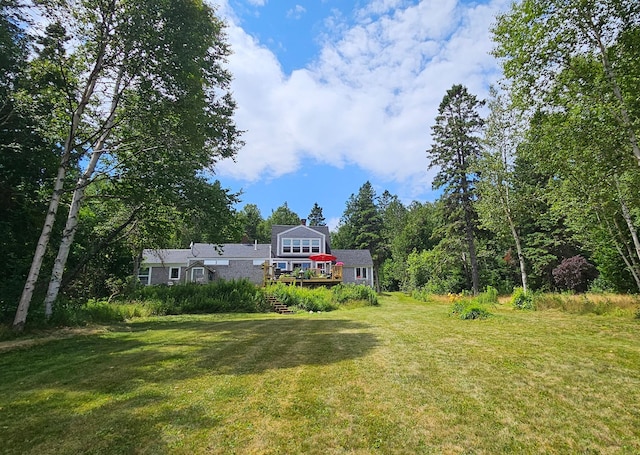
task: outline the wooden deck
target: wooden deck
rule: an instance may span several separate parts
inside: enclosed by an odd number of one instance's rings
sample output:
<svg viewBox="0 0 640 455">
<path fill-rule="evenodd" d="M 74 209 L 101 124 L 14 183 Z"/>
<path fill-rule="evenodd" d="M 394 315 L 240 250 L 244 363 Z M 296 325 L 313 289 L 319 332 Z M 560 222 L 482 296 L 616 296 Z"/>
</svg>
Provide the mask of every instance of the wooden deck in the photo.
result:
<svg viewBox="0 0 640 455">
<path fill-rule="evenodd" d="M 272 284 L 283 283 L 288 285 L 304 287 L 314 287 L 325 286 L 330 287 L 342 283 L 342 278 L 324 278 L 320 277 L 308 278 L 298 278 L 286 276 L 281 276 L 277 279 L 274 278 L 267 280 L 267 284 Z"/>
</svg>

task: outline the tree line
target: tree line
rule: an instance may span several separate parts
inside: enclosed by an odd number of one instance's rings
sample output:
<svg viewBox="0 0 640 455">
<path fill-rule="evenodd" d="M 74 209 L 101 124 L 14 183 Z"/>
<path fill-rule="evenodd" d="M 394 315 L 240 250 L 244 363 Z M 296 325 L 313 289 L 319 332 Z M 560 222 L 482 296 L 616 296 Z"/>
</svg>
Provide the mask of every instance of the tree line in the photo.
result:
<svg viewBox="0 0 640 455">
<path fill-rule="evenodd" d="M 193 241 L 216 243 L 249 241 L 270 242 L 270 225 L 299 223 L 301 218 L 284 204 L 265 218 L 253 203 L 236 212 L 240 197 L 206 176 L 219 159 L 233 157 L 242 146 L 242 132 L 233 124 L 234 103 L 224 62 L 230 52 L 222 23 L 212 9 L 198 1 L 56 0 L 25 5 L 13 0 L 0 1 L 0 247 L 7 271 L 0 285 L 0 318 L 22 328 L 27 312 L 50 316 L 55 301 L 61 298 L 77 301 L 118 294 L 132 284 L 143 248 L 183 248 Z M 434 186 L 442 195 L 437 201 L 404 203 L 387 191 L 377 195 L 369 181 L 348 199 L 338 228 L 332 234 L 333 248 L 368 248 L 374 258 L 376 283 L 380 290 L 421 290 L 442 293 L 480 290 L 490 285 L 507 294 L 515 287 L 538 290 L 598 288 L 621 292 L 640 291 L 640 149 L 638 143 L 640 119 L 640 4 L 630 0 L 563 2 L 559 0 L 523 0 L 498 17 L 492 29 L 496 55 L 505 76 L 484 101 L 456 82 L 443 96 L 436 119 L 425 119 L 425 128 L 431 127 L 432 145 L 425 152 L 425 168 L 437 169 Z M 322 209 L 316 202 L 307 216 L 307 225 L 325 225 Z M 29 16 L 43 19 L 29 24 Z"/>
</svg>

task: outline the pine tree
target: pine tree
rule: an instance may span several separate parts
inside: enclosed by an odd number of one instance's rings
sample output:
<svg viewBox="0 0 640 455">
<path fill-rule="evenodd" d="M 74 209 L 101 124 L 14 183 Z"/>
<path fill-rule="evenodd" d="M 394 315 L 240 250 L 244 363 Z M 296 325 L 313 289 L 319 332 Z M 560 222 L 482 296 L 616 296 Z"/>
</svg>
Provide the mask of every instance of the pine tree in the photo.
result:
<svg viewBox="0 0 640 455">
<path fill-rule="evenodd" d="M 480 139 L 478 135 L 484 123 L 478 112 L 478 108 L 484 105 L 484 101 L 479 101 L 476 96 L 469 93 L 466 87 L 457 84 L 447 91 L 439 107 L 436 123 L 432 128 L 433 146 L 426 151 L 430 162 L 429 168 L 438 167 L 439 171 L 433 182 L 434 189 L 445 188 L 442 198 L 445 203 L 448 219 L 454 228 L 459 225 L 463 231 L 468 250 L 471 268 L 472 292 L 477 295 L 479 289 L 479 274 L 475 241 L 475 233 L 477 226 L 477 215 L 473 205 L 476 198 L 475 184 L 477 177 L 473 172 L 474 165 L 480 154 Z"/>
<path fill-rule="evenodd" d="M 319 206 L 317 202 L 315 202 L 308 216 L 307 221 L 308 226 L 326 226 L 326 222 L 323 213 L 323 209 Z"/>
</svg>

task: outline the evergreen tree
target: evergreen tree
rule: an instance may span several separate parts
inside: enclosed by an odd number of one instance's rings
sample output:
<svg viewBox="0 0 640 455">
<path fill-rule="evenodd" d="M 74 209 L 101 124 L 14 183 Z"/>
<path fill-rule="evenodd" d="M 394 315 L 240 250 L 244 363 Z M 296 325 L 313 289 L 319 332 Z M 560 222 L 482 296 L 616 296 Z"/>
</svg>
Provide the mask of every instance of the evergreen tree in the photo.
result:
<svg viewBox="0 0 640 455">
<path fill-rule="evenodd" d="M 338 230 L 332 237 L 332 247 L 347 249 L 369 249 L 374 263 L 374 279 L 379 287 L 377 273 L 384 257 L 381 250 L 382 242 L 382 219 L 376 201 L 376 194 L 371 184 L 368 180 L 359 190 L 357 195 L 352 194 L 347 202 Z"/>
<path fill-rule="evenodd" d="M 470 260 L 472 292 L 476 295 L 479 291 L 479 273 L 475 241 L 475 232 L 477 228 L 477 215 L 473 205 L 477 197 L 475 185 L 477 177 L 473 172 L 475 164 L 480 154 L 480 139 L 478 135 L 484 123 L 477 110 L 485 103 L 468 92 L 467 88 L 461 85 L 454 85 L 447 92 L 440 104 L 436 123 L 432 128 L 433 146 L 427 152 L 431 168 L 438 166 L 439 170 L 433 182 L 434 189 L 444 188 L 442 199 L 444 200 L 448 218 L 455 231 L 458 224 L 463 231 Z"/>
<path fill-rule="evenodd" d="M 315 202 L 307 218 L 307 224 L 310 226 L 326 226 L 326 222 L 323 213 L 323 209 L 319 206 L 317 202 Z"/>
</svg>

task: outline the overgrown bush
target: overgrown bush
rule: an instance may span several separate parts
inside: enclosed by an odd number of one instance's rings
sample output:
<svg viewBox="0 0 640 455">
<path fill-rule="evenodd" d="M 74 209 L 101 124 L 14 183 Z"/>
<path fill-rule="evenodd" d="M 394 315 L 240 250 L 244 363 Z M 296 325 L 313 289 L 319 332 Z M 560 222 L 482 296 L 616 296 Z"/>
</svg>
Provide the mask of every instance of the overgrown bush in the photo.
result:
<svg viewBox="0 0 640 455">
<path fill-rule="evenodd" d="M 487 286 L 485 292 L 481 293 L 474 299 L 477 304 L 484 305 L 493 305 L 498 304 L 498 291 L 495 287 Z"/>
<path fill-rule="evenodd" d="M 165 314 L 201 313 L 240 312 L 252 313 L 266 310 L 265 297 L 263 291 L 247 279 L 239 280 L 220 280 L 205 285 L 192 283 L 172 286 L 161 285 L 157 286 L 145 286 L 137 291 L 136 297 L 143 300 L 148 300 L 159 302 Z"/>
<path fill-rule="evenodd" d="M 424 302 L 432 302 L 433 298 L 432 299 L 433 294 L 428 291 L 425 287 L 424 287 L 411 291 L 411 297 L 417 300 Z"/>
<path fill-rule="evenodd" d="M 363 301 L 370 305 L 378 305 L 378 297 L 375 291 L 371 287 L 364 285 L 359 285 L 351 283 L 342 283 L 335 286 L 331 289 L 333 296 L 333 301 L 342 304 L 351 301 Z"/>
<path fill-rule="evenodd" d="M 472 300 L 457 300 L 452 306 L 451 311 L 451 315 L 457 316 L 461 319 L 465 320 L 478 319 L 485 319 L 492 315 L 484 306 L 474 299 Z"/>
<path fill-rule="evenodd" d="M 310 311 L 330 311 L 336 309 L 337 305 L 332 302 L 332 295 L 330 290 L 324 287 L 316 288 L 304 288 L 295 286 L 291 286 L 281 283 L 268 286 L 265 290 L 266 294 L 275 296 L 282 303 L 290 307 L 295 307 L 301 310 Z"/>
<path fill-rule="evenodd" d="M 514 308 L 522 310 L 531 310 L 535 309 L 533 295 L 530 291 L 526 293 L 522 287 L 518 287 L 514 289 L 512 296 L 511 303 Z"/>
<path fill-rule="evenodd" d="M 274 295 L 279 301 L 288 306 L 295 307 L 301 310 L 310 311 L 330 311 L 338 308 L 339 305 L 355 301 L 361 301 L 368 305 L 378 305 L 378 300 L 377 295 L 373 289 L 365 285 L 347 284 L 339 284 L 329 289 L 324 287 L 314 288 L 304 288 L 295 286 L 291 286 L 281 283 L 277 283 L 266 288 L 265 292 L 269 295 Z"/>
<path fill-rule="evenodd" d="M 590 284 L 598 275 L 596 268 L 583 257 L 579 255 L 563 260 L 552 272 L 553 277 L 556 284 L 560 289 L 576 292 L 586 292 Z"/>
</svg>

